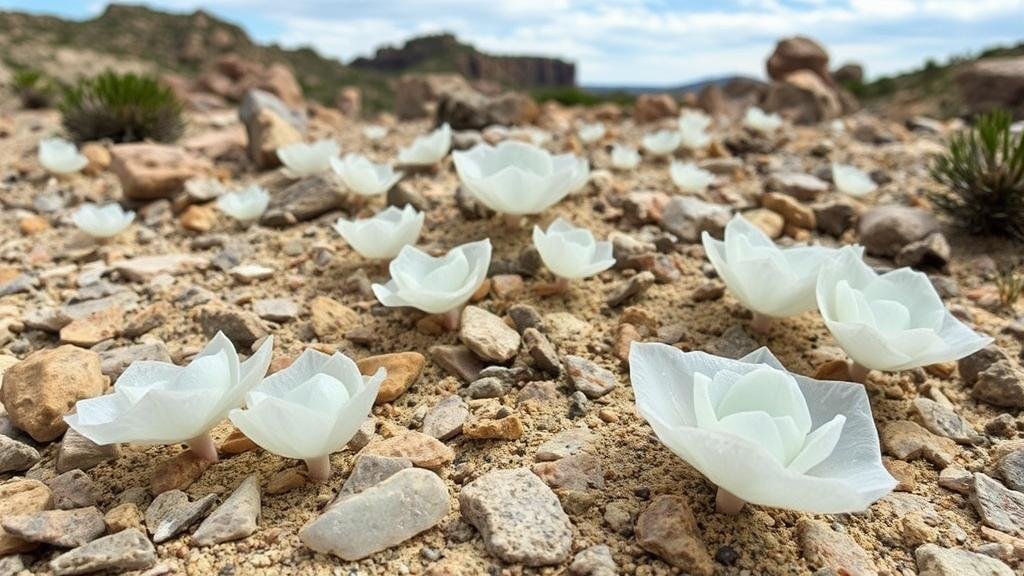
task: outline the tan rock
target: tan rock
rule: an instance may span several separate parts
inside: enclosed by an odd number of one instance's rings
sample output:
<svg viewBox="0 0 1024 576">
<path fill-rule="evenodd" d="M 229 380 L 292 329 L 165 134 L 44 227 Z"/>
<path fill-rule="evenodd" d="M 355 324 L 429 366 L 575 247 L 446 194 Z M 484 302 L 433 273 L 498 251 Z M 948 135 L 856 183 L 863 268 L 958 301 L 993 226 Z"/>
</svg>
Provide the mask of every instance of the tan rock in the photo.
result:
<svg viewBox="0 0 1024 576">
<path fill-rule="evenodd" d="M 678 113 L 679 107 L 674 98 L 668 94 L 645 94 L 639 96 L 636 100 L 634 107 L 634 117 L 637 122 L 642 123 L 652 122 L 666 118 L 675 117 Z"/>
<path fill-rule="evenodd" d="M 520 417 L 515 414 L 496 419 L 490 418 L 471 418 L 464 423 L 462 431 L 465 438 L 478 439 L 489 439 L 514 440 L 522 437 L 524 430 Z"/>
<path fill-rule="evenodd" d="M 390 438 L 375 442 L 372 442 L 363 449 L 362 453 L 398 458 L 405 458 L 411 461 L 414 466 L 431 469 L 436 469 L 449 463 L 454 459 L 454 450 L 438 440 L 425 434 L 413 431 L 405 431 Z"/>
<path fill-rule="evenodd" d="M 137 505 L 133 502 L 124 502 L 114 507 L 105 514 L 104 520 L 109 534 L 113 534 L 127 529 L 134 528 L 144 531 L 143 524 L 143 516 Z"/>
<path fill-rule="evenodd" d="M 36 215 L 30 215 L 19 219 L 18 224 L 20 232 L 26 236 L 30 236 L 35 235 L 49 229 L 51 227 L 49 221 L 44 217 Z"/>
<path fill-rule="evenodd" d="M 883 451 L 901 460 L 913 460 L 919 458 L 923 458 L 940 467 L 945 467 L 953 463 L 957 450 L 957 445 L 953 440 L 933 434 L 914 422 L 902 420 L 886 423 L 882 428 L 880 436 Z"/>
<path fill-rule="evenodd" d="M 194 157 L 181 148 L 168 145 L 144 143 L 116 144 L 111 150 L 113 160 L 111 166 L 120 181 L 125 198 L 146 200 L 169 197 L 182 190 L 186 180 L 211 169 L 211 164 L 207 160 Z"/>
<path fill-rule="evenodd" d="M 687 500 L 681 497 L 672 495 L 659 495 L 653 499 L 650 505 L 638 516 L 635 529 L 637 543 L 645 550 L 656 555 L 677 568 L 687 573 L 699 576 L 711 576 L 715 571 L 712 559 L 700 534 L 695 518 Z"/>
<path fill-rule="evenodd" d="M 302 89 L 289 67 L 280 63 L 274 63 L 263 72 L 262 77 L 256 87 L 271 93 L 275 95 L 286 104 L 293 107 L 303 107 L 304 101 Z"/>
<path fill-rule="evenodd" d="M 761 208 L 748 211 L 743 213 L 743 217 L 759 228 L 772 239 L 776 239 L 782 235 L 785 222 L 784 218 L 777 212 L 765 208 Z"/>
<path fill-rule="evenodd" d="M 307 483 L 308 479 L 304 468 L 300 467 L 292 467 L 275 473 L 269 480 L 266 487 L 266 493 L 270 495 L 276 495 L 285 493 L 303 486 Z"/>
<path fill-rule="evenodd" d="M 235 429 L 218 448 L 219 453 L 227 455 L 235 455 L 257 449 L 258 445 L 246 436 L 241 430 Z"/>
<path fill-rule="evenodd" d="M 62 343 L 71 344 L 82 347 L 91 347 L 98 343 L 115 337 L 120 333 L 124 320 L 124 313 L 120 307 L 114 306 L 93 313 L 85 317 L 74 320 L 60 330 L 60 338 Z"/>
<path fill-rule="evenodd" d="M 158 464 L 154 470 L 153 477 L 150 487 L 150 492 L 155 496 L 171 490 L 183 490 L 187 488 L 200 477 L 210 465 L 210 462 L 198 457 L 190 448 L 179 453 L 170 459 Z"/>
<path fill-rule="evenodd" d="M 0 485 L 0 518 L 52 509 L 53 503 L 51 491 L 45 484 L 36 480 L 26 479 L 19 479 Z M 4 555 L 31 550 L 36 547 L 36 543 L 31 543 L 7 533 L 0 529 L 0 555 Z"/>
<path fill-rule="evenodd" d="M 358 325 L 359 321 L 359 316 L 355 311 L 341 303 L 326 296 L 317 296 L 310 303 L 310 319 L 314 333 L 323 341 L 329 341 L 341 339 L 348 330 Z"/>
<path fill-rule="evenodd" d="M 805 206 L 796 199 L 789 195 L 773 192 L 762 194 L 761 202 L 764 207 L 777 213 L 782 216 L 786 223 L 795 226 L 799 228 L 811 230 L 815 229 L 816 222 L 815 213 L 809 206 Z"/>
<path fill-rule="evenodd" d="M 205 205 L 191 205 L 180 215 L 179 221 L 184 229 L 199 232 L 206 232 L 211 230 L 216 226 L 218 218 L 216 212 L 212 207 Z"/>
<path fill-rule="evenodd" d="M 847 534 L 834 531 L 825 522 L 808 518 L 801 518 L 796 524 L 804 556 L 813 567 L 821 569 L 831 569 L 838 573 L 853 576 L 876 576 L 878 573 L 869 555 Z"/>
<path fill-rule="evenodd" d="M 361 373 L 368 376 L 372 375 L 380 368 L 384 368 L 387 374 L 379 389 L 375 403 L 382 404 L 395 400 L 411 387 L 418 379 L 425 365 L 425 357 L 417 352 L 403 352 L 399 353 L 387 354 L 365 358 L 357 361 L 357 365 Z"/>
<path fill-rule="evenodd" d="M 110 152 L 106 146 L 95 142 L 90 142 L 83 145 L 79 152 L 88 159 L 88 163 L 82 171 L 87 175 L 97 175 L 108 168 L 113 160 Z"/>
<path fill-rule="evenodd" d="M 48 442 L 56 439 L 68 428 L 62 417 L 70 412 L 78 400 L 95 397 L 103 393 L 109 384 L 109 378 L 101 373 L 99 354 L 69 345 L 36 351 L 22 361 L 8 369 L 4 375 L 2 393 L 3 403 L 15 426 L 26 432 L 39 442 Z"/>
<path fill-rule="evenodd" d="M 169 302 L 161 300 L 141 310 L 130 319 L 122 331 L 123 335 L 129 338 L 135 338 L 147 333 L 165 324 L 173 314 L 174 310 L 172 306 Z"/>
</svg>

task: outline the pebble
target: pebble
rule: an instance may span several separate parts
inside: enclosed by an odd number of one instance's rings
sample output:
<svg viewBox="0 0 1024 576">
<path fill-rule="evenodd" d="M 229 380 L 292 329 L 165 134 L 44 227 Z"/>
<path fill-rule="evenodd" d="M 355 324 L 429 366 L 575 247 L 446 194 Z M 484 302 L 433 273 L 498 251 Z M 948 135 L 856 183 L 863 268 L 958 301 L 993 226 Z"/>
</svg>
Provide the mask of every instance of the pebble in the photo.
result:
<svg viewBox="0 0 1024 576">
<path fill-rule="evenodd" d="M 433 437 L 414 431 L 405 431 L 386 439 L 367 445 L 363 450 L 362 454 L 371 454 L 396 458 L 405 458 L 411 461 L 414 466 L 431 469 L 439 468 L 451 462 L 454 458 L 454 450 Z"/>
<path fill-rule="evenodd" d="M 828 183 L 812 175 L 798 172 L 778 172 L 770 175 L 765 183 L 767 189 L 784 193 L 802 201 L 813 201 L 821 194 L 827 192 L 829 188 Z"/>
<path fill-rule="evenodd" d="M 85 545 L 65 553 L 50 562 L 50 567 L 57 576 L 67 576 L 107 570 L 117 571 L 140 570 L 149 568 L 156 563 L 156 551 L 147 537 L 139 529 L 129 529 L 97 539 Z"/>
<path fill-rule="evenodd" d="M 514 358 L 518 351 L 521 341 L 520 334 L 510 327 L 498 316 L 476 306 L 467 306 L 462 313 L 459 337 L 463 344 L 479 357 L 485 361 L 503 364 Z"/>
<path fill-rule="evenodd" d="M 957 363 L 960 375 L 965 384 L 969 385 L 973 385 L 977 379 L 980 373 L 996 363 L 1003 361 L 1008 361 L 1006 354 L 999 348 L 993 345 L 960 359 Z"/>
<path fill-rule="evenodd" d="M 220 331 L 233 343 L 240 349 L 249 349 L 254 342 L 268 335 L 268 330 L 260 318 L 254 313 L 220 304 L 212 303 L 198 307 L 196 318 L 206 339 L 212 338 Z"/>
<path fill-rule="evenodd" d="M 980 472 L 974 474 L 973 490 L 970 495 L 970 499 L 975 509 L 985 525 L 1000 531 L 1019 536 L 1024 536 L 1024 493 L 1011 490 L 985 474 Z"/>
<path fill-rule="evenodd" d="M 329 507 L 323 514 L 304 526 L 298 535 L 302 543 L 315 551 L 334 554 L 347 561 L 355 561 L 397 545 L 438 524 L 449 512 L 449 495 L 446 485 L 436 474 L 422 469 L 410 468 L 398 472 L 378 484 L 359 493 L 342 499 Z"/>
<path fill-rule="evenodd" d="M 350 473 L 338 493 L 336 501 L 359 493 L 389 478 L 398 472 L 413 466 L 412 462 L 408 459 L 387 457 L 370 454 L 361 454 L 357 458 Z"/>
<path fill-rule="evenodd" d="M 241 283 L 247 284 L 270 278 L 274 275 L 275 269 L 266 266 L 255 264 L 241 264 L 231 268 L 227 271 L 235 280 Z"/>
<path fill-rule="evenodd" d="M 710 343 L 707 347 L 707 352 L 728 358 L 734 359 L 738 359 L 743 357 L 760 347 L 760 344 L 749 335 L 741 325 L 736 324 L 731 326 L 718 338 Z"/>
<path fill-rule="evenodd" d="M 471 383 L 465 390 L 466 395 L 473 399 L 499 398 L 508 393 L 508 386 L 504 380 L 500 378 L 491 376 L 492 377 L 483 377 Z"/>
<path fill-rule="evenodd" d="M 656 281 L 655 275 L 649 271 L 642 271 L 614 287 L 606 298 L 606 303 L 611 307 L 616 307 L 646 292 Z"/>
<path fill-rule="evenodd" d="M 591 407 L 591 402 L 584 393 L 580 391 L 576 391 L 570 395 L 569 404 L 568 416 L 572 419 L 580 418 L 586 415 L 589 411 Z"/>
<path fill-rule="evenodd" d="M 568 560 L 572 547 L 572 525 L 557 497 L 542 480 L 526 468 L 492 470 L 472 481 L 462 489 L 459 499 L 462 516 L 481 533 L 487 550 L 501 561 L 533 567 L 559 564 Z"/>
<path fill-rule="evenodd" d="M 596 545 L 582 550 L 575 555 L 569 567 L 569 573 L 573 576 L 615 576 L 619 574 L 617 566 L 612 556 L 610 548 L 606 545 Z"/>
<path fill-rule="evenodd" d="M 249 438 L 242 432 L 236 428 L 229 435 L 217 448 L 218 453 L 224 455 L 236 455 L 258 449 L 258 445 Z"/>
<path fill-rule="evenodd" d="M 986 423 L 984 429 L 986 434 L 999 437 L 1008 438 L 1012 438 L 1016 436 L 1018 428 L 1017 423 L 1013 416 L 1007 413 L 1002 413 Z"/>
<path fill-rule="evenodd" d="M 769 192 L 762 195 L 761 200 L 762 206 L 777 213 L 782 216 L 786 224 L 805 230 L 814 230 L 816 226 L 816 218 L 813 209 L 803 204 L 795 198 L 786 194 Z"/>
<path fill-rule="evenodd" d="M 308 480 L 304 467 L 291 467 L 280 471 L 274 474 L 267 483 L 266 489 L 266 493 L 272 495 L 279 495 L 304 486 Z"/>
<path fill-rule="evenodd" d="M 599 459 L 589 454 L 580 454 L 568 456 L 551 462 L 543 462 L 533 465 L 532 471 L 540 477 L 546 484 L 555 489 L 582 490 L 604 488 L 604 472 Z"/>
<path fill-rule="evenodd" d="M 972 396 L 976 399 L 994 406 L 1019 409 L 1024 407 L 1024 373 L 1010 365 L 1009 361 L 997 361 L 987 368 L 978 372 L 976 380 L 972 389 Z"/>
<path fill-rule="evenodd" d="M 1014 572 L 1009 566 L 994 558 L 965 550 L 945 548 L 929 543 L 916 548 L 914 555 L 919 576 L 1013 576 Z"/>
<path fill-rule="evenodd" d="M 519 416 L 513 414 L 500 418 L 484 418 L 472 417 L 463 424 L 463 436 L 470 439 L 485 439 L 514 440 L 522 437 L 524 430 L 522 422 Z"/>
<path fill-rule="evenodd" d="M 211 493 L 191 503 L 187 494 L 179 490 L 172 490 L 162 493 L 155 497 L 145 513 L 145 523 L 152 537 L 154 543 L 158 544 L 167 540 L 188 528 L 211 512 L 216 504 L 217 497 Z"/>
<path fill-rule="evenodd" d="M 923 238 L 939 230 L 939 223 L 933 214 L 923 209 L 894 205 L 879 205 L 869 209 L 861 215 L 858 226 L 859 240 L 869 254 L 885 257 L 895 257 L 905 246 Z"/>
<path fill-rule="evenodd" d="M 878 575 L 878 572 L 869 554 L 848 534 L 836 531 L 823 521 L 802 517 L 797 523 L 797 531 L 804 556 L 813 567 L 820 569 L 832 569 L 839 573 L 854 576 Z"/>
<path fill-rule="evenodd" d="M 543 443 L 538 447 L 535 458 L 538 462 L 552 461 L 581 453 L 593 442 L 597 439 L 597 435 L 584 426 L 560 432 Z"/>
<path fill-rule="evenodd" d="M 66 510 L 88 507 L 97 505 L 99 498 L 99 490 L 91 478 L 81 470 L 74 469 L 61 474 L 51 479 L 46 482 L 52 493 L 55 508 Z"/>
<path fill-rule="evenodd" d="M 295 301 L 289 298 L 262 298 L 253 301 L 253 310 L 260 318 L 275 322 L 285 322 L 293 320 L 299 316 L 299 308 Z"/>
<path fill-rule="evenodd" d="M 465 382 L 472 382 L 478 379 L 480 373 L 486 366 L 468 347 L 460 345 L 437 345 L 430 348 L 429 352 L 432 360 L 444 370 L 450 374 L 459 378 Z"/>
<path fill-rule="evenodd" d="M 209 266 L 209 261 L 205 258 L 188 254 L 162 254 L 164 255 L 142 256 L 119 261 L 114 264 L 114 270 L 129 281 L 140 282 L 147 282 L 160 275 L 178 275 L 198 269 L 204 269 Z"/>
<path fill-rule="evenodd" d="M 28 541 L 68 548 L 79 547 L 103 535 L 107 531 L 103 515 L 95 506 L 70 510 L 47 510 L 25 514 L 5 516 L 2 520 L 3 531 Z"/>
<path fill-rule="evenodd" d="M 0 518 L 5 518 L 13 515 L 28 514 L 53 508 L 53 501 L 50 489 L 44 484 L 36 480 L 26 479 L 16 479 L 0 485 Z M 30 543 L 16 536 L 0 530 L 0 555 L 4 555 L 31 550 L 35 547 L 35 543 Z"/>
<path fill-rule="evenodd" d="M 1003 480 L 1006 486 L 1012 490 L 1024 492 L 1024 448 L 1011 451 L 1000 458 L 996 466 L 996 472 Z"/>
<path fill-rule="evenodd" d="M 192 537 L 192 544 L 199 546 L 205 546 L 238 540 L 249 536 L 256 531 L 261 509 L 260 489 L 258 475 L 252 474 L 244 479 L 231 495 L 199 525 Z"/>
<path fill-rule="evenodd" d="M 935 434 L 949 438 L 961 444 L 969 444 L 976 443 L 979 439 L 979 435 L 967 421 L 952 410 L 928 398 L 920 397 L 913 401 L 914 410 L 926 429 Z"/>
<path fill-rule="evenodd" d="M 11 472 L 19 472 L 27 470 L 40 460 L 40 454 L 36 449 L 24 443 L 4 435 L 0 435 L 0 473 Z"/>
<path fill-rule="evenodd" d="M 663 212 L 660 224 L 663 229 L 679 238 L 683 242 L 692 243 L 699 242 L 702 231 L 706 231 L 715 237 L 719 239 L 732 214 L 729 207 L 704 201 L 692 196 L 674 196 L 666 206 Z"/>
<path fill-rule="evenodd" d="M 355 452 L 360 450 L 370 443 L 376 435 L 377 425 L 377 420 L 371 413 L 363 422 L 347 445 L 348 448 Z"/>
<path fill-rule="evenodd" d="M 104 516 L 104 520 L 107 532 L 112 534 L 132 528 L 142 530 L 143 528 L 143 516 L 138 506 L 135 502 L 123 502 L 108 511 Z"/>
<path fill-rule="evenodd" d="M 50 442 L 60 437 L 68 428 L 62 417 L 71 411 L 78 400 L 95 397 L 103 393 L 109 384 L 109 378 L 101 373 L 99 354 L 70 345 L 63 345 L 56 348 L 45 349 L 34 352 L 17 364 L 7 369 L 3 379 L 2 396 L 3 402 L 14 425 L 27 433 L 38 442 Z"/>
<path fill-rule="evenodd" d="M 562 367 L 558 357 L 557 351 L 554 346 L 546 336 L 537 329 L 533 327 L 529 327 L 522 331 L 523 342 L 526 349 L 532 359 L 536 367 L 553 376 L 557 376 L 561 374 Z"/>
<path fill-rule="evenodd" d="M 58 452 L 55 466 L 57 472 L 61 473 L 76 469 L 86 471 L 99 464 L 119 457 L 121 452 L 119 445 L 115 444 L 101 446 L 86 438 L 74 430 L 69 428 L 62 438 Z"/>
<path fill-rule="evenodd" d="M 699 532 L 696 520 L 687 500 L 676 495 L 659 495 L 652 500 L 650 504 L 637 518 L 635 529 L 637 542 L 641 548 L 661 558 L 671 565 L 687 573 L 697 576 L 711 576 L 714 572 L 714 563 Z"/>
<path fill-rule="evenodd" d="M 122 328 L 124 319 L 124 312 L 117 306 L 95 312 L 83 318 L 74 320 L 60 329 L 60 341 L 65 344 L 70 344 L 81 347 L 92 347 L 100 342 L 114 338 L 119 334 Z"/>
<path fill-rule="evenodd" d="M 518 332 L 525 335 L 525 331 L 529 328 L 542 329 L 543 323 L 542 319 L 538 311 L 532 306 L 524 304 L 516 304 L 508 308 L 507 313 L 512 320 Z"/>
<path fill-rule="evenodd" d="M 425 365 L 425 358 L 421 353 L 411 351 L 374 356 L 358 360 L 357 365 L 362 374 L 368 376 L 373 375 L 378 369 L 383 367 L 386 371 L 386 375 L 380 386 L 375 403 L 380 404 L 394 401 L 408 390 L 419 378 Z"/>
<path fill-rule="evenodd" d="M 162 341 L 120 347 L 100 352 L 101 366 L 102 373 L 114 381 L 134 362 L 145 361 L 153 361 L 171 363 L 172 361 L 168 348 Z"/>
<path fill-rule="evenodd" d="M 183 490 L 187 488 L 200 477 L 210 465 L 211 463 L 199 457 L 190 449 L 186 449 L 167 460 L 162 462 L 156 466 L 150 488 L 150 492 L 155 496 L 171 490 Z"/>
<path fill-rule="evenodd" d="M 941 470 L 937 481 L 938 485 L 949 490 L 963 494 L 969 494 L 972 489 L 974 481 L 972 473 L 958 466 L 949 466 Z"/>
<path fill-rule="evenodd" d="M 881 443 L 884 452 L 896 458 L 907 461 L 919 458 L 923 458 L 940 467 L 946 467 L 953 463 L 957 449 L 955 442 L 949 439 L 933 434 L 916 423 L 904 420 L 888 422 L 882 427 L 881 436 Z"/>
<path fill-rule="evenodd" d="M 284 226 L 310 220 L 333 210 L 344 208 L 347 196 L 339 178 L 332 171 L 299 179 L 286 188 L 275 193 L 267 210 L 262 217 L 262 223 L 271 226 Z"/>
<path fill-rule="evenodd" d="M 567 354 L 564 358 L 565 367 L 569 382 L 575 390 L 582 392 L 590 399 L 600 398 L 618 386 L 617 378 L 612 372 L 582 357 Z"/>
<path fill-rule="evenodd" d="M 461 434 L 463 426 L 469 415 L 469 408 L 460 396 L 454 394 L 445 397 L 427 411 L 423 419 L 421 430 L 426 435 L 442 440 L 447 440 Z"/>
</svg>

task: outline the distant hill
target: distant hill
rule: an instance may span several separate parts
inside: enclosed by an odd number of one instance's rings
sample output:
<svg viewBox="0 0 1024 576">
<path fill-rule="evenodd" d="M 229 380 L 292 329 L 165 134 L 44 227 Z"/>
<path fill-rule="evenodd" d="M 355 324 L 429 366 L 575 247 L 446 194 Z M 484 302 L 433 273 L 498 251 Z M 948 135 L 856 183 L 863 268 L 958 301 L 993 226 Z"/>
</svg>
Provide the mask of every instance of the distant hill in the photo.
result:
<svg viewBox="0 0 1024 576">
<path fill-rule="evenodd" d="M 723 86 L 734 80 L 748 78 L 743 76 L 733 75 L 708 78 L 681 85 L 669 86 L 623 86 L 601 85 L 588 85 L 581 87 L 586 91 L 596 95 L 617 94 L 625 94 L 636 95 L 658 93 L 666 93 L 676 95 L 680 95 L 692 92 L 698 92 L 709 85 L 716 85 Z"/>
</svg>

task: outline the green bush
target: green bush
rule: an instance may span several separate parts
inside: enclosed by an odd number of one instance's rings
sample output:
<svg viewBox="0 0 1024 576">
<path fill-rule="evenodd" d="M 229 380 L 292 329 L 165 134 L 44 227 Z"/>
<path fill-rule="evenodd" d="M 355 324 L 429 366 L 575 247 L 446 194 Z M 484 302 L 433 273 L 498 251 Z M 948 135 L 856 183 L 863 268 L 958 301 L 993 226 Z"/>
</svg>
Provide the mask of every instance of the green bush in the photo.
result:
<svg viewBox="0 0 1024 576">
<path fill-rule="evenodd" d="M 611 102 L 623 105 L 629 105 L 635 101 L 635 97 L 623 92 L 612 92 L 604 94 L 597 94 L 575 87 L 561 87 L 559 88 L 541 88 L 533 91 L 533 96 L 538 102 L 555 101 L 568 106 L 580 105 L 585 106 L 595 106 L 607 102 Z"/>
<path fill-rule="evenodd" d="M 951 220 L 973 234 L 1006 235 L 1024 241 L 1024 134 L 1013 134 L 1010 129 L 1012 122 L 1011 114 L 1003 111 L 996 111 L 979 117 L 974 128 L 953 136 L 947 153 L 938 158 L 932 169 L 932 177 L 943 186 L 942 190 L 929 195 L 933 204 Z"/>
<path fill-rule="evenodd" d="M 24 69 L 14 72 L 12 79 L 12 85 L 23 106 L 30 109 L 47 108 L 52 102 L 54 94 L 54 88 L 52 83 L 44 77 L 40 70 Z"/>
<path fill-rule="evenodd" d="M 82 80 L 74 87 L 66 91 L 61 108 L 64 127 L 74 140 L 79 142 L 104 139 L 110 139 L 115 142 L 133 142 L 149 139 L 160 142 L 173 142 L 180 137 L 184 129 L 184 121 L 181 104 L 172 91 L 151 77 L 105 72 L 94 78 Z"/>
</svg>

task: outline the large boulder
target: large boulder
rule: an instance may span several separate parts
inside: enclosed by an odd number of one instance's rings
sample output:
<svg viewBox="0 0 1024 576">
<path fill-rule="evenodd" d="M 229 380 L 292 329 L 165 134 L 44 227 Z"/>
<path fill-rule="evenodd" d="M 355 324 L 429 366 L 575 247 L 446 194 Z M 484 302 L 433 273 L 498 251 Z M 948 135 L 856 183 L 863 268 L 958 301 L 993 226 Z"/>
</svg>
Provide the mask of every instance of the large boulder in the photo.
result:
<svg viewBox="0 0 1024 576">
<path fill-rule="evenodd" d="M 801 70 L 790 73 L 783 80 L 771 83 L 764 105 L 765 110 L 779 113 L 795 124 L 812 124 L 833 119 L 841 115 L 845 109 L 838 93 L 813 72 L 809 70 Z"/>
<path fill-rule="evenodd" d="M 896 205 L 882 205 L 871 208 L 861 216 L 858 228 L 859 240 L 869 254 L 885 257 L 895 257 L 906 246 L 940 230 L 940 224 L 931 213 L 923 209 Z"/>
<path fill-rule="evenodd" d="M 442 94 L 473 90 L 462 76 L 455 74 L 409 74 L 401 77 L 398 81 L 395 88 L 395 100 L 396 114 L 400 120 L 410 120 L 430 117 L 436 112 L 438 101 Z"/>
<path fill-rule="evenodd" d="M 675 99 L 669 94 L 645 94 L 639 96 L 636 100 L 634 107 L 634 119 L 639 123 L 654 122 L 662 119 L 676 116 L 679 111 L 679 106 Z"/>
<path fill-rule="evenodd" d="M 279 147 L 301 141 L 306 130 L 307 120 L 304 112 L 290 107 L 275 95 L 262 90 L 250 90 L 246 95 L 239 109 L 239 117 L 245 126 L 248 139 L 248 152 L 251 160 L 261 169 L 271 169 L 280 165 L 280 160 L 275 152 Z"/>
<path fill-rule="evenodd" d="M 186 181 L 212 169 L 212 165 L 208 160 L 195 157 L 182 148 L 170 145 L 146 143 L 127 143 L 113 146 L 110 151 L 112 158 L 111 168 L 120 181 L 124 196 L 130 199 L 149 200 L 169 197 L 182 190 Z"/>
<path fill-rule="evenodd" d="M 833 79 L 840 84 L 859 83 L 863 82 L 865 74 L 863 66 L 856 63 L 846 63 L 832 73 Z"/>
<path fill-rule="evenodd" d="M 956 83 L 969 113 L 974 114 L 986 112 L 993 109 L 1002 108 L 1009 110 L 1018 118 L 1024 118 L 1024 56 L 1019 57 L 983 59 L 966 66 L 956 76 Z"/>
<path fill-rule="evenodd" d="M 813 39 L 803 36 L 787 37 L 778 42 L 774 51 L 767 61 L 767 71 L 770 78 L 776 81 L 784 81 L 791 73 L 802 70 L 809 70 L 813 72 L 830 85 L 832 81 L 828 69 L 829 55 L 823 47 Z"/>
<path fill-rule="evenodd" d="M 437 104 L 436 120 L 438 124 L 447 123 L 455 130 L 479 130 L 494 124 L 506 126 L 529 123 L 535 120 L 539 114 L 539 106 L 526 94 L 510 92 L 491 97 L 469 88 L 441 94 Z"/>
</svg>

